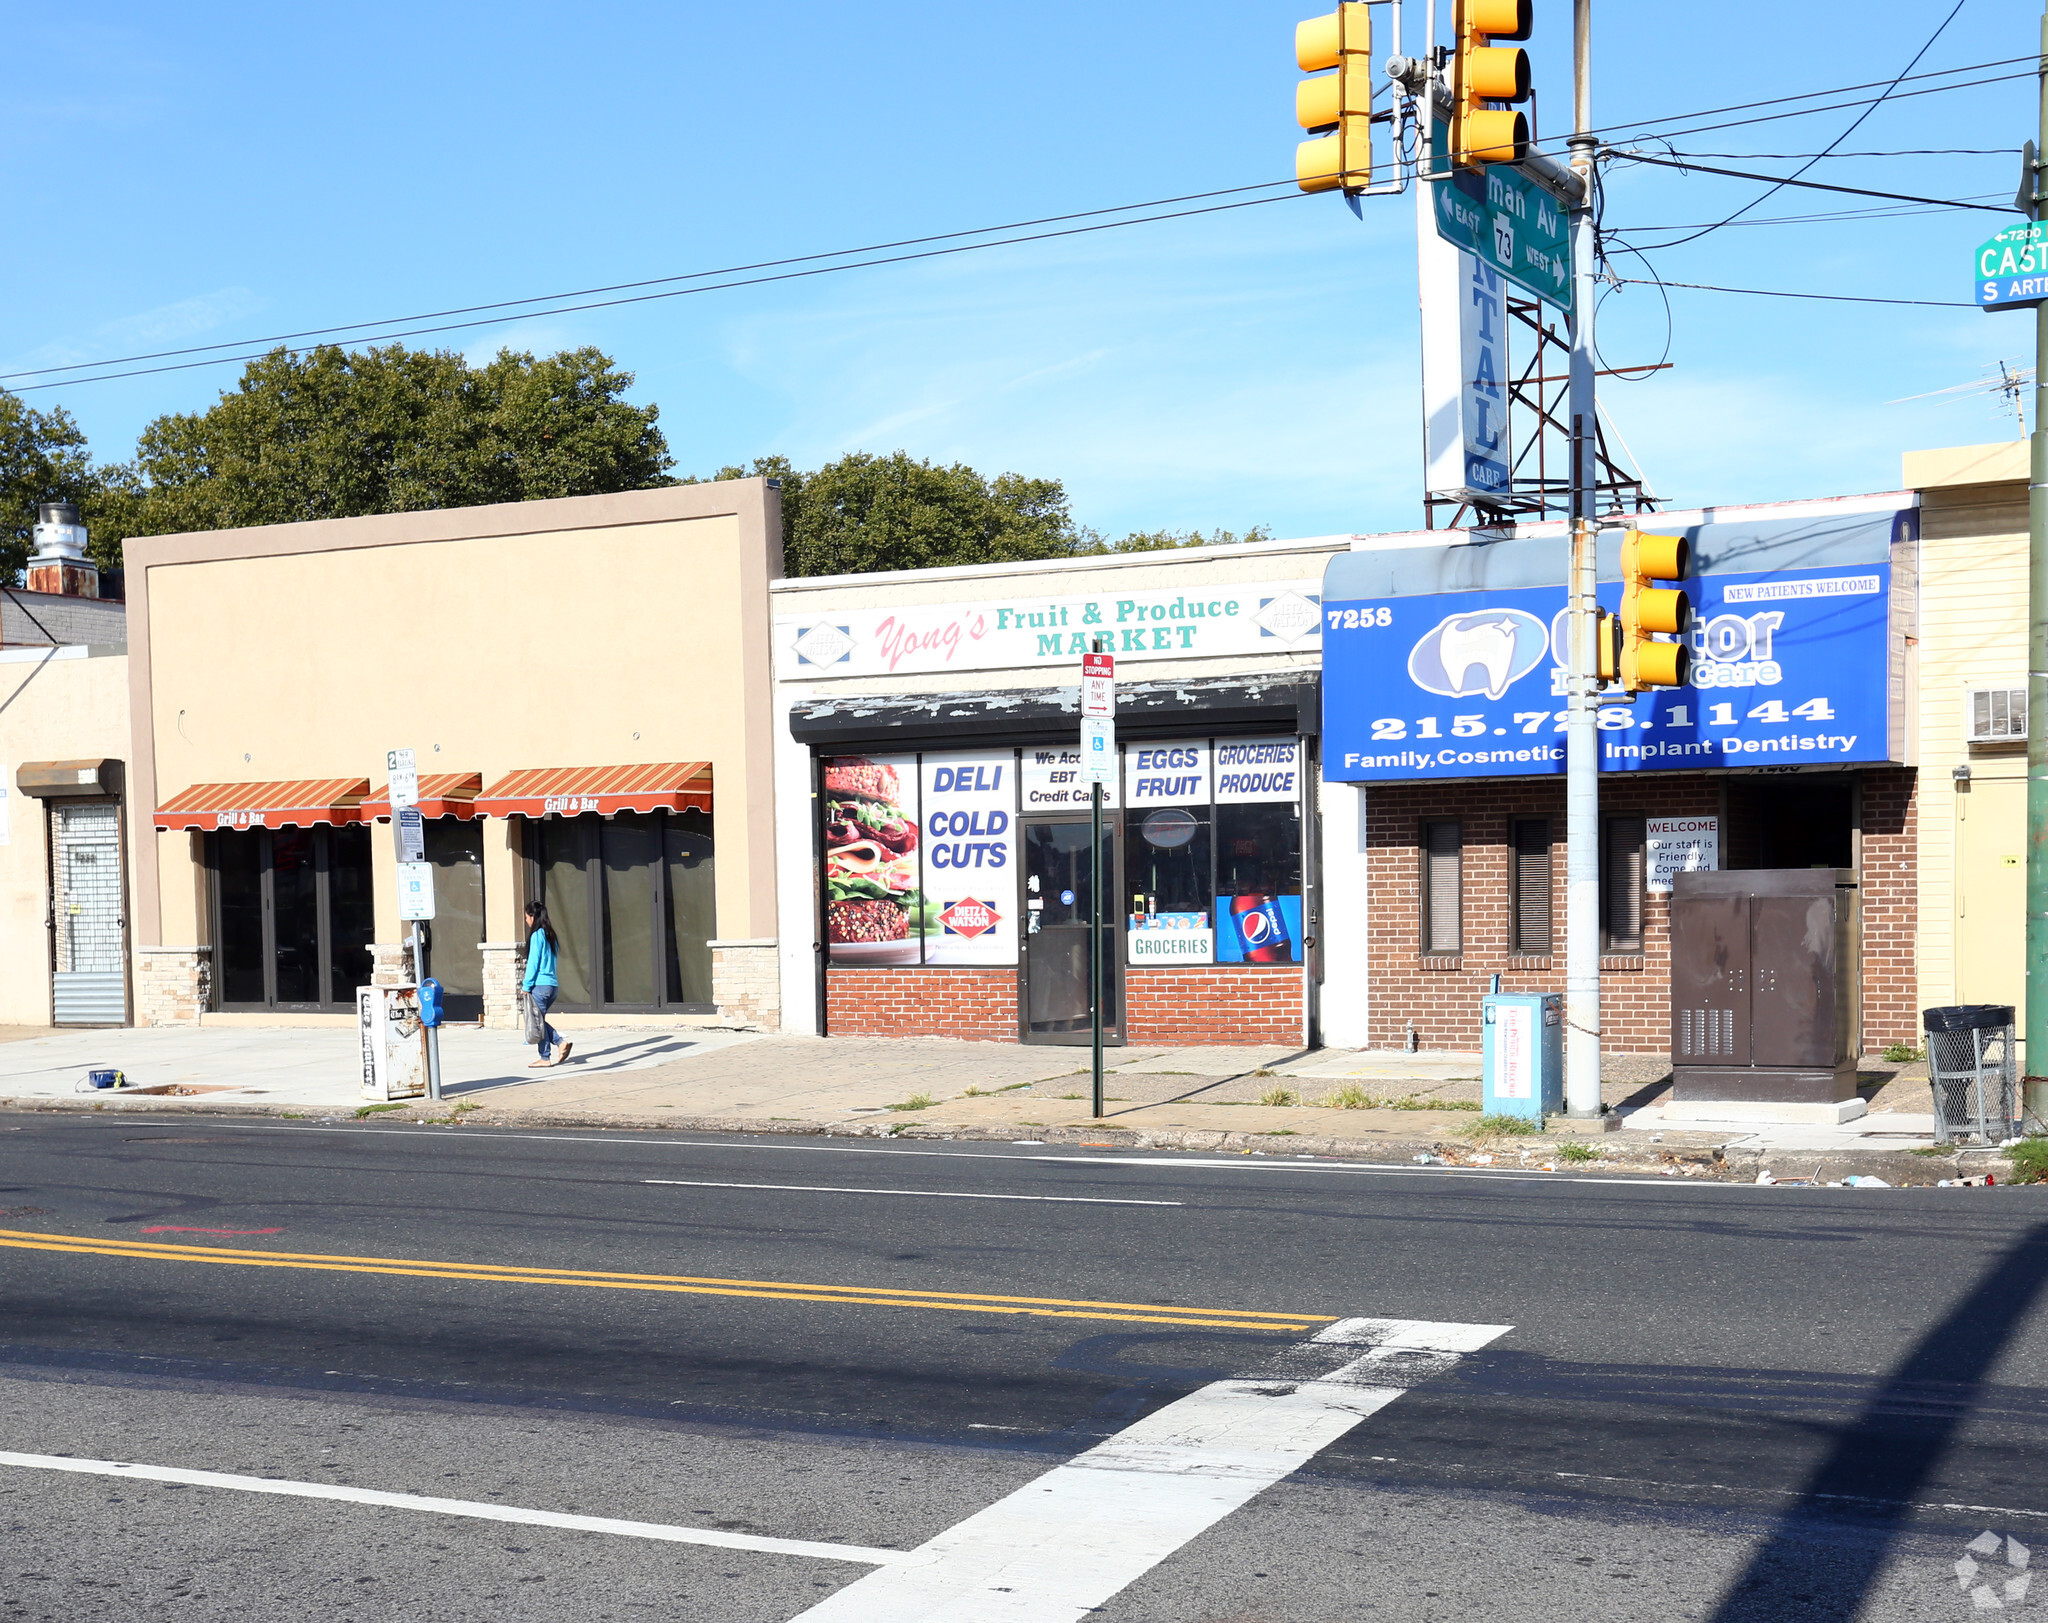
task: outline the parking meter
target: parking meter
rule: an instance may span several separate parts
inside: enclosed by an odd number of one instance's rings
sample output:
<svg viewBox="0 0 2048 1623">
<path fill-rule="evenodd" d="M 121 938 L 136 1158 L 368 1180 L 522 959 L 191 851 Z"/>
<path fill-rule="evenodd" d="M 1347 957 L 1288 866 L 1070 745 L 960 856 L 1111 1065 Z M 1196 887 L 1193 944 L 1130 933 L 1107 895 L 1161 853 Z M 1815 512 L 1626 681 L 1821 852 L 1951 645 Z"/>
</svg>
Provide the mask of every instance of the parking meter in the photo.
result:
<svg viewBox="0 0 2048 1623">
<path fill-rule="evenodd" d="M 437 980 L 428 977 L 420 986 L 418 993 L 419 1016 L 421 1024 L 429 1029 L 438 1027 L 443 1022 L 443 989 Z"/>
</svg>

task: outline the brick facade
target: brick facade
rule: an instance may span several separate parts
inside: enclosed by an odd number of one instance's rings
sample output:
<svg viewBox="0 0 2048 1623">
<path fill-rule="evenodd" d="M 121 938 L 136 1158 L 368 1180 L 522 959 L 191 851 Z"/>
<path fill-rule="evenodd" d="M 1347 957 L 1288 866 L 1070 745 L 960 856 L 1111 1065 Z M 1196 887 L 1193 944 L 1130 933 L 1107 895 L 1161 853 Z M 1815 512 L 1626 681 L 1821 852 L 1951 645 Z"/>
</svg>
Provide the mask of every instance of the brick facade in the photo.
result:
<svg viewBox="0 0 2048 1623">
<path fill-rule="evenodd" d="M 211 948 L 146 946 L 136 949 L 137 976 L 135 1002 L 136 1024 L 143 1026 L 198 1026 L 211 1001 Z"/>
<path fill-rule="evenodd" d="M 711 941 L 713 1000 L 720 1016 L 767 1032 L 780 1030 L 780 963 L 775 938 L 760 939 Z"/>
<path fill-rule="evenodd" d="M 1368 1047 L 1403 1048 L 1412 1022 L 1418 1048 L 1475 1051 L 1481 1044 L 1480 1001 L 1494 972 L 1510 992 L 1563 992 L 1566 895 L 1565 794 L 1563 782 L 1514 780 L 1374 785 L 1367 792 L 1370 970 Z M 1914 1033 L 1915 839 L 1913 773 L 1903 768 L 1860 772 L 1862 816 L 1863 1040 L 1867 1052 Z M 1644 897 L 1642 954 L 1602 958 L 1602 1044 L 1609 1052 L 1663 1054 L 1669 1047 L 1669 897 Z M 1722 866 L 1756 866 L 1761 838 L 1744 779 L 1662 774 L 1602 777 L 1601 815 L 1722 816 Z M 1509 822 L 1538 815 L 1551 821 L 1553 952 L 1549 958 L 1510 955 Z M 1431 818 L 1458 818 L 1463 842 L 1462 953 L 1428 958 L 1421 953 L 1420 825 Z M 1345 994 L 1335 985 L 1325 987 L 1326 1003 Z"/>
<path fill-rule="evenodd" d="M 1127 1043 L 1144 1045 L 1300 1043 L 1303 1027 L 1304 978 L 1299 966 L 1163 967 L 1126 971 Z M 1004 1041 L 1017 1041 L 1019 972 L 1013 968 L 906 967 L 829 969 L 827 1029 L 834 1035 L 933 1036 Z"/>
<path fill-rule="evenodd" d="M 1018 1028 L 1018 971 L 1013 967 L 957 968 L 911 966 L 899 968 L 832 968 L 827 971 L 826 1029 L 831 1035 L 895 1037 L 936 1036 L 981 1040 L 1015 1041 Z"/>
<path fill-rule="evenodd" d="M 1271 1044 L 1300 1046 L 1304 1028 L 1305 975 L 1298 965 L 1214 967 L 1162 966 L 1127 971 L 1125 979 L 1129 1043 L 1143 1045 L 1221 1044 Z"/>
</svg>

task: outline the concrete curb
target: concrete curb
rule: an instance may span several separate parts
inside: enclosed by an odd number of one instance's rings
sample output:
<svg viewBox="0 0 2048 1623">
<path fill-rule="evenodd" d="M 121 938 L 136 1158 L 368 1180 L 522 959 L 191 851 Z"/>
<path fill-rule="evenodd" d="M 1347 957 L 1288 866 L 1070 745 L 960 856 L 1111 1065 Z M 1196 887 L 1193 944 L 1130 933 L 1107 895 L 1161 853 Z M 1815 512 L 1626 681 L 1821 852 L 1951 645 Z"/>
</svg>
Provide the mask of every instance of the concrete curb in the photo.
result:
<svg viewBox="0 0 2048 1623">
<path fill-rule="evenodd" d="M 1509 1137 L 1482 1143 L 1434 1138 L 1362 1144 L 1354 1140 L 1207 1129 L 1144 1129 L 1095 1125 L 1071 1125 L 1029 1129 L 1037 1141 L 1054 1146 L 1259 1156 L 1276 1160 L 1309 1157 L 1403 1166 L 1436 1165 L 1509 1171 L 1532 1170 L 1754 1183 L 1765 1169 L 1780 1181 L 1837 1182 L 1851 1175 L 1877 1176 L 1896 1186 L 1931 1186 L 1944 1179 L 1992 1173 L 2003 1184 L 2013 1175 L 2010 1159 L 1996 1150 L 1974 1149 L 1936 1157 L 1897 1150 L 1832 1152 L 1732 1150 L 1713 1133 L 1666 1133 L 1662 1143 L 1639 1142 L 1617 1133 L 1596 1141 L 1593 1161 L 1565 1160 L 1565 1148 L 1587 1143 L 1571 1137 Z M 622 1115 L 548 1109 L 457 1108 L 470 1101 L 457 1099 L 435 1105 L 419 1100 L 368 1118 L 388 1124 L 686 1133 L 899 1139 L 923 1142 L 1018 1142 L 1017 1127 L 948 1127 L 874 1118 L 769 1120 L 660 1114 Z M 136 1098 L 0 1099 L 0 1111 L 263 1118 L 337 1122 L 357 1120 L 355 1105 L 332 1109 L 151 1095 Z"/>
</svg>

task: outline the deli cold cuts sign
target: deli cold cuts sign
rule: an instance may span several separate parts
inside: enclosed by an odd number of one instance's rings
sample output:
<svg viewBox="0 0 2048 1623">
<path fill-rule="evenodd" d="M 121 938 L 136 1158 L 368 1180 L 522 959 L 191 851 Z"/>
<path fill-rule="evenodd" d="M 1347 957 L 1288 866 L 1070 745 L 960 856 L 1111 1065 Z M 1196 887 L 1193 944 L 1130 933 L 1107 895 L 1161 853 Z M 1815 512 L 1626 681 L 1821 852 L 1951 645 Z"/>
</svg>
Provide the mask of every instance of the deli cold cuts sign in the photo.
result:
<svg viewBox="0 0 2048 1623">
<path fill-rule="evenodd" d="M 1686 583 L 1695 608 L 1691 684 L 1601 706 L 1599 767 L 1603 772 L 1883 762 L 1889 758 L 1888 649 L 1890 565 L 1875 563 L 1842 568 L 1716 575 Z M 1324 603 L 1324 776 L 1332 782 L 1564 773 L 1568 642 L 1565 589 L 1559 585 Z M 1619 582 L 1597 589 L 1603 608 L 1619 609 Z"/>
</svg>

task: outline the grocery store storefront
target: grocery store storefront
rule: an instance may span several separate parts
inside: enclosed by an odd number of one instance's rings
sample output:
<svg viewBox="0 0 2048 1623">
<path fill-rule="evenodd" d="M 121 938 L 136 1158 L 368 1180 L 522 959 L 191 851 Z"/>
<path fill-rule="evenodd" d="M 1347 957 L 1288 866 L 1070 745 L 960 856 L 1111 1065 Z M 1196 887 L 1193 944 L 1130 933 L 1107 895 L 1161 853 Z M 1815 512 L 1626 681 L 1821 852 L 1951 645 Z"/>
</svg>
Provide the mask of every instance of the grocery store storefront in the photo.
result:
<svg viewBox="0 0 2048 1623">
<path fill-rule="evenodd" d="M 1603 1042 L 1611 1052 L 1665 1053 L 1670 1045 L 1669 904 L 1673 873 L 1690 868 L 1847 868 L 1856 872 L 1861 1032 L 1865 1046 L 1914 1040 L 1915 829 L 1914 706 L 1919 533 L 1912 495 L 1898 494 L 1646 517 L 1643 528 L 1689 536 L 1695 562 L 1691 684 L 1601 708 L 1600 910 Z M 1331 1042 L 1361 1047 L 1469 1051 L 1480 1047 L 1480 999 L 1496 973 L 1510 992 L 1563 990 L 1565 921 L 1564 538 L 1554 527 L 1507 539 L 1360 547 L 1331 562 L 1325 581 L 1324 869 L 1332 913 L 1363 927 L 1332 930 L 1325 1022 Z M 1602 537 L 1600 600 L 1617 607 L 1619 530 Z"/>
<path fill-rule="evenodd" d="M 1105 1034 L 1112 1043 L 1274 1042 L 1306 1046 L 1315 1029 L 1318 901 L 1313 788 L 1320 714 L 1318 574 L 1339 542 L 1252 545 L 1063 562 L 777 583 L 775 639 L 785 736 L 779 756 L 780 850 L 785 942 L 810 933 L 810 956 L 784 955 L 785 1020 L 808 987 L 815 1028 L 837 1034 L 934 1034 L 1053 1044 L 1087 1043 L 1093 953 L 1105 964 Z M 1078 749 L 1078 659 L 1099 635 L 1118 651 L 1120 759 L 1096 846 Z M 1105 900 L 1102 932 L 1094 934 L 1088 904 L 1099 876 Z"/>
</svg>

